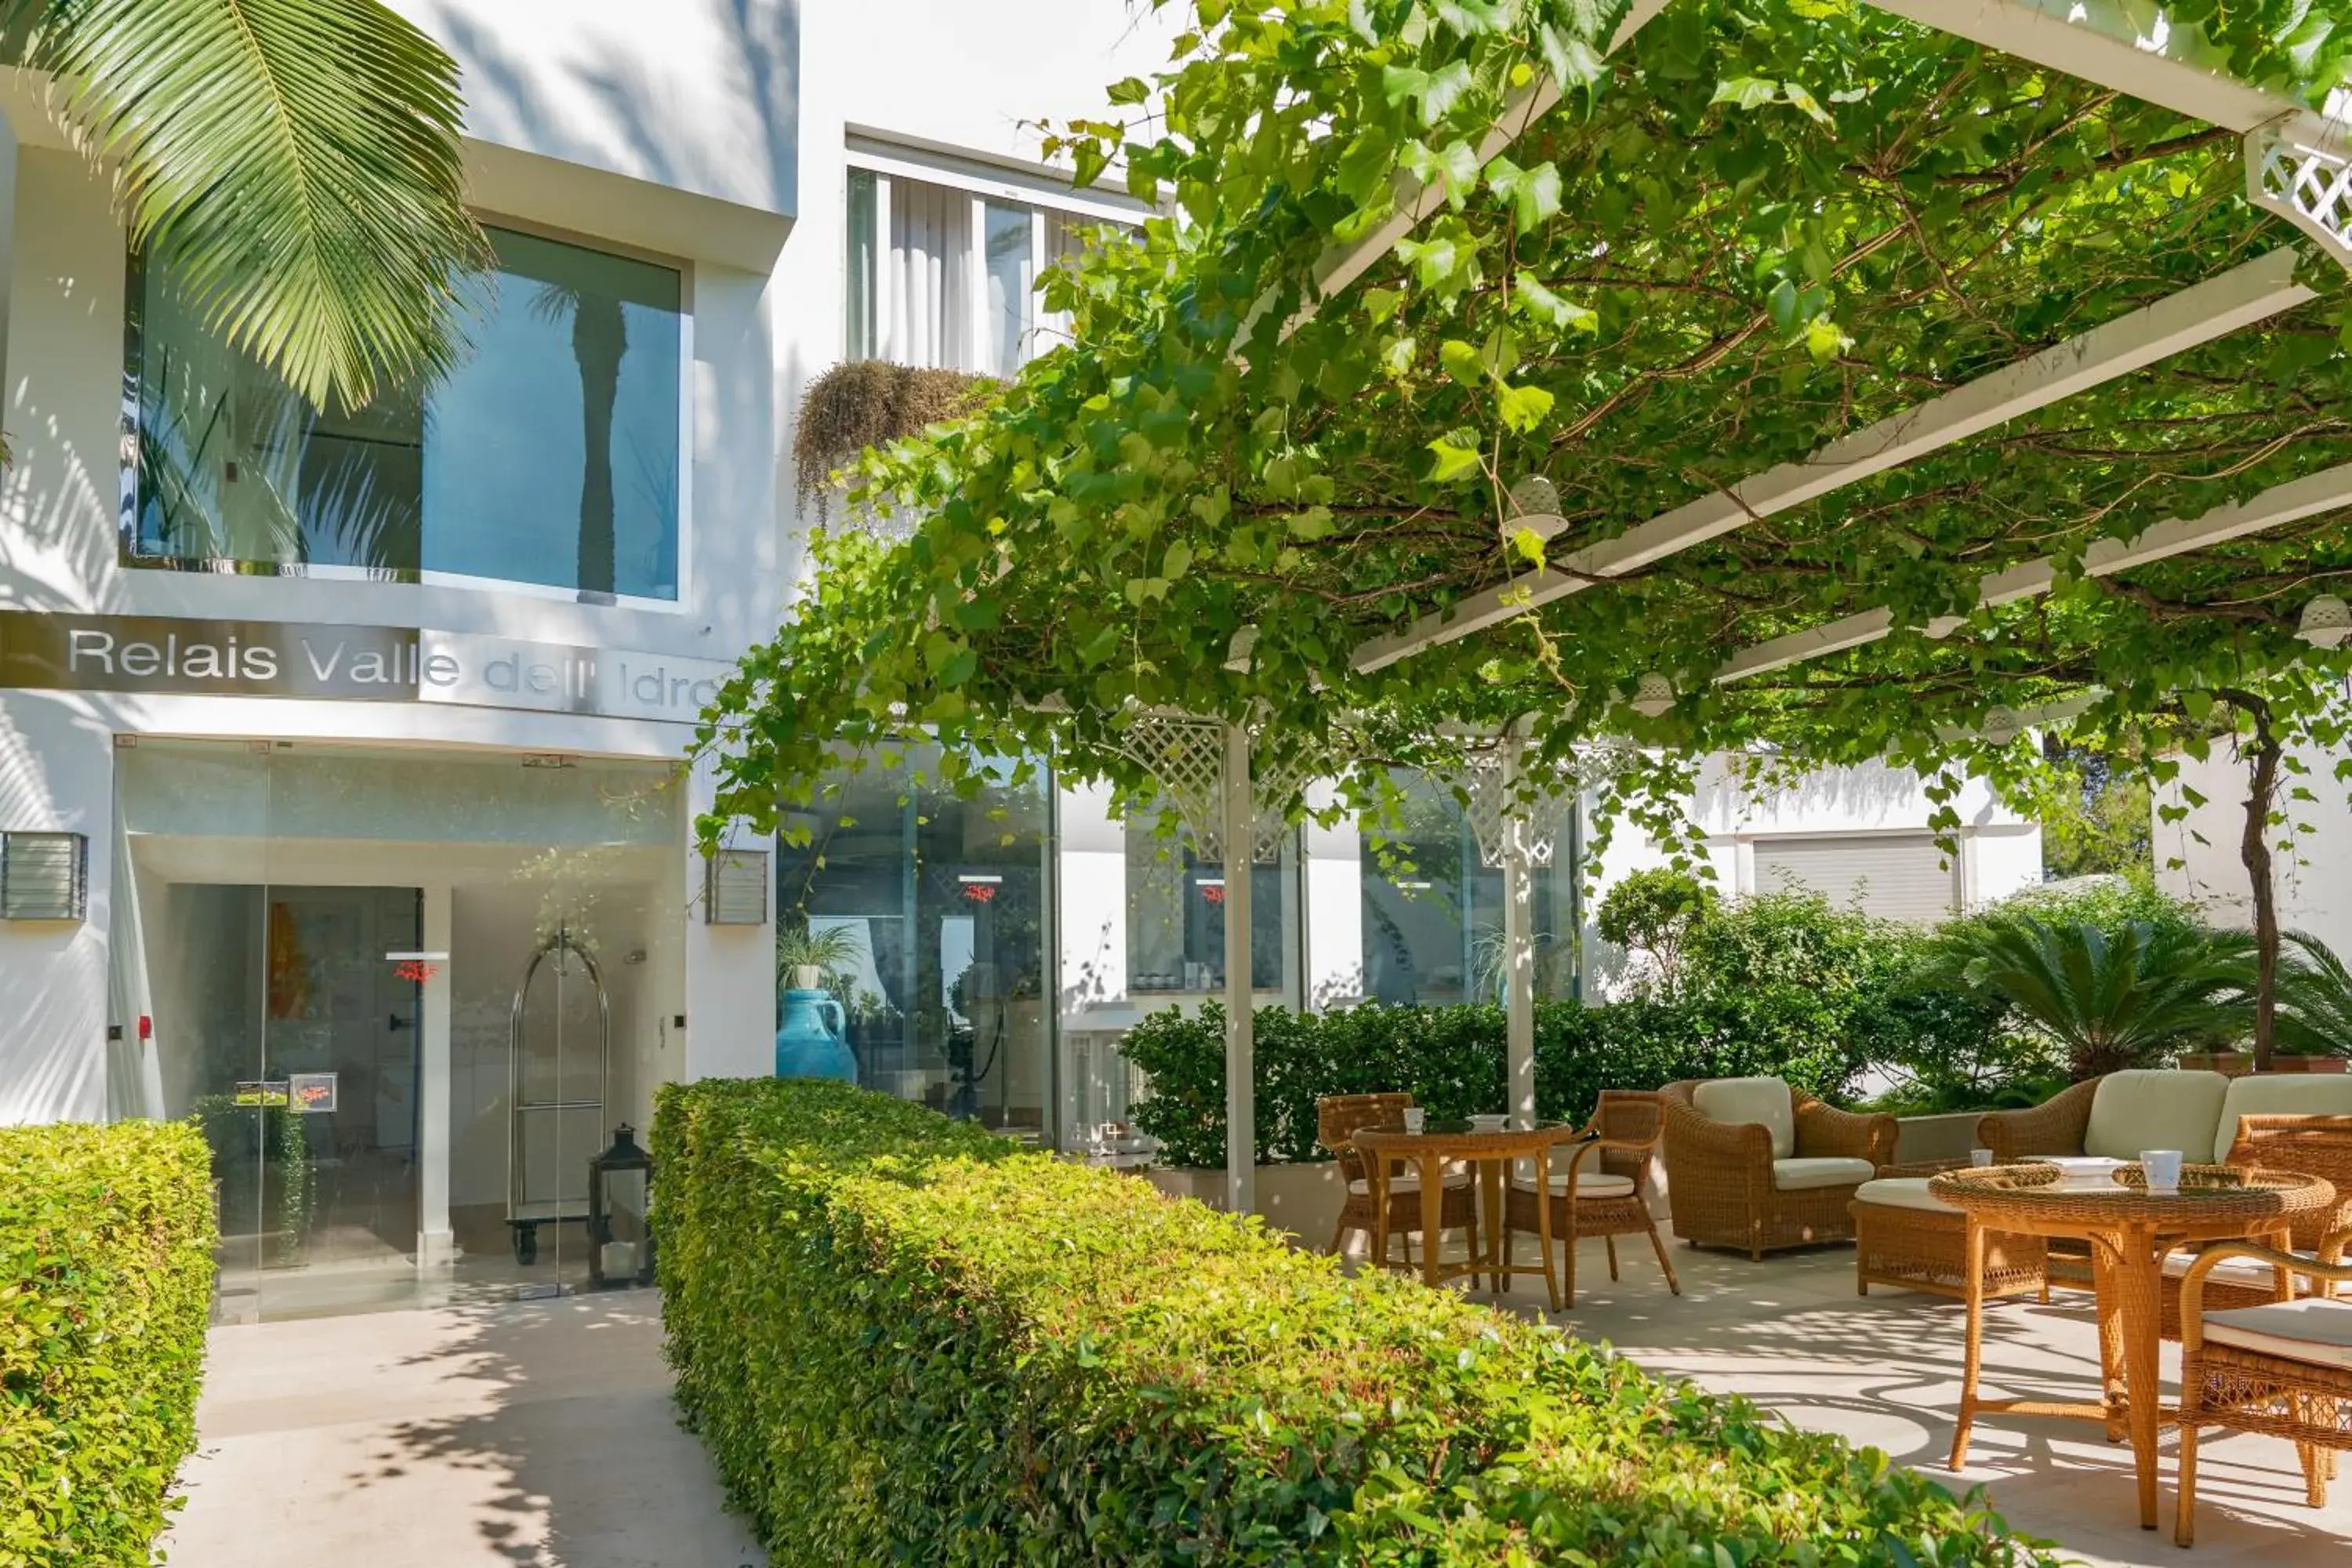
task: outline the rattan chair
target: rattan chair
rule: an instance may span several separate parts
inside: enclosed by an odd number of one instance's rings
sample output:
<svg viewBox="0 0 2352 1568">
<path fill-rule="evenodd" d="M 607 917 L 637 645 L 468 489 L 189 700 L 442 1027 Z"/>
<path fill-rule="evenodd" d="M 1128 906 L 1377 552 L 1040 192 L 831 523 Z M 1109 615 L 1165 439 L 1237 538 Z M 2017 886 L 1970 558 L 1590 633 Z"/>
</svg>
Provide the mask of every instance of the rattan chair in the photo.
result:
<svg viewBox="0 0 2352 1568">
<path fill-rule="evenodd" d="M 1663 1136 L 1664 1115 L 1664 1097 L 1653 1092 L 1609 1090 L 1601 1092 L 1591 1122 L 1577 1135 L 1583 1142 L 1562 1146 L 1555 1152 L 1575 1152 L 1549 1175 L 1551 1232 L 1564 1248 L 1565 1308 L 1575 1305 L 1578 1241 L 1590 1236 L 1604 1238 L 1611 1280 L 1618 1280 L 1617 1236 L 1647 1236 L 1673 1294 L 1679 1295 L 1679 1283 L 1641 1189 L 1651 1158 Z M 1513 1181 L 1505 1204 L 1506 1248 L 1517 1232 L 1541 1233 L 1538 1192 L 1531 1183 Z"/>
<path fill-rule="evenodd" d="M 2336 1187 L 2337 1204 L 2294 1219 L 2289 1239 L 2290 1249 L 2308 1258 L 2315 1255 L 2326 1237 L 2352 1230 L 2352 1116 L 2263 1114 L 2242 1116 L 2228 1163 L 2232 1167 L 2276 1170 L 2320 1176 Z M 2204 1301 L 2208 1310 L 2235 1310 L 2284 1299 L 2291 1281 L 2282 1281 L 2275 1268 L 2241 1258 L 2220 1265 L 2205 1276 Z M 2168 1260 L 2161 1322 L 2161 1335 L 2170 1341 L 2183 1338 L 2182 1279 L 2200 1255 L 2178 1254 Z"/>
<path fill-rule="evenodd" d="M 1331 1252 L 1340 1255 L 1351 1230 L 1376 1236 L 1379 1217 L 1367 1171 L 1350 1142 L 1355 1132 L 1369 1128 L 1402 1131 L 1404 1111 L 1413 1106 L 1413 1097 L 1404 1092 L 1325 1096 L 1317 1101 L 1318 1143 L 1337 1156 L 1346 1185 L 1346 1194 L 1331 1243 Z M 1401 1237 L 1406 1267 L 1412 1263 L 1412 1237 L 1422 1229 L 1423 1213 L 1418 1175 L 1392 1161 L 1388 1184 L 1387 1233 Z M 1440 1230 L 1463 1229 L 1475 1247 L 1477 1217 L 1473 1179 L 1467 1172 L 1445 1176 Z M 1436 1238 L 1424 1238 L 1424 1245 L 1435 1245 Z"/>
<path fill-rule="evenodd" d="M 1781 1083 L 1790 1097 L 1789 1154 L 1777 1156 L 1773 1132 L 1757 1121 L 1717 1121 L 1700 1110 L 1695 1101 L 1704 1085 L 1698 1080 L 1682 1080 L 1664 1087 L 1663 1148 L 1674 1235 L 1692 1244 L 1738 1248 L 1759 1260 L 1768 1250 L 1853 1238 L 1855 1225 L 1850 1209 L 1858 1186 L 1893 1161 L 1898 1124 L 1892 1115 L 1847 1113 Z M 1846 1163 L 1833 1173 L 1825 1167 L 1831 1160 Z M 1777 1080 L 1712 1080 L 1722 1083 Z"/>
<path fill-rule="evenodd" d="M 2322 1239 L 2317 1261 L 2238 1242 L 2208 1248 L 2182 1281 L 2183 1332 L 2176 1540 L 2182 1547 L 2193 1544 L 2198 1442 L 2201 1426 L 2270 1434 L 2295 1443 L 2310 1506 L 2324 1507 L 2339 1451 L 2352 1448 L 2352 1300 L 2326 1299 L 2336 1287 L 2352 1282 L 2352 1268 L 2341 1264 L 2352 1236 L 2349 1230 Z M 2313 1282 L 2313 1294 L 2303 1299 L 2231 1310 L 2215 1310 L 2205 1300 L 2210 1274 L 2235 1259 L 2249 1259 Z"/>
</svg>

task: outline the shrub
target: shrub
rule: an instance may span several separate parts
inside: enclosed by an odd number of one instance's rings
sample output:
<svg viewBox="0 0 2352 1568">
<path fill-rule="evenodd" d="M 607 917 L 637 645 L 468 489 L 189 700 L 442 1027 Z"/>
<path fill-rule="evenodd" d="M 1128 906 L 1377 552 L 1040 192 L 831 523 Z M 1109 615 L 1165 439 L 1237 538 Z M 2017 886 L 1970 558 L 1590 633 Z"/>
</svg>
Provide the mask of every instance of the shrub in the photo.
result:
<svg viewBox="0 0 2352 1568">
<path fill-rule="evenodd" d="M 212 1281 L 215 1227 L 206 1144 L 187 1124 L 128 1123 L 0 1129 L 0 1564 L 142 1568 L 175 1500 L 168 1496 L 179 1464 L 192 1447 Z"/>
<path fill-rule="evenodd" d="M 1535 1008 L 1538 1111 L 1546 1118 L 1577 1122 L 1590 1114 L 1602 1089 L 1654 1089 L 1685 1078 L 1776 1074 L 1824 1098 L 1842 1098 L 1861 1064 L 1842 1016 L 1832 1017 L 1819 997 L 1791 985 L 1752 995 L 1725 994 L 1672 1002 L 1643 998 L 1592 1007 L 1575 1002 L 1539 1002 Z M 1428 1008 L 1365 1005 L 1317 1016 L 1268 1007 L 1255 1014 L 1255 1134 L 1258 1163 L 1328 1159 L 1316 1142 L 1315 1100 L 1329 1094 L 1402 1090 L 1441 1120 L 1504 1108 L 1507 1079 L 1504 1009 L 1488 1004 Z M 1120 1050 L 1150 1078 L 1150 1092 L 1130 1112 L 1136 1127 L 1160 1142 L 1164 1160 L 1174 1165 L 1217 1166 L 1224 1163 L 1223 1011 L 1213 1003 L 1189 1016 L 1171 1009 L 1147 1016 L 1123 1039 Z"/>
<path fill-rule="evenodd" d="M 1330 1259 L 1289 1250 L 1255 1225 L 1160 1196 L 1135 1179 L 1024 1152 L 916 1108 L 839 1085 L 794 1081 L 706 1081 L 664 1089 L 655 1126 L 665 1324 L 683 1414 L 712 1451 L 730 1493 L 781 1563 L 983 1564 L 1484 1565 L 1570 1560 L 1592 1563 L 2042 1563 L 1986 1512 L 1833 1437 L 1797 1433 L 1743 1404 L 1657 1384 L 1605 1352 L 1382 1272 L 1350 1279 Z"/>
<path fill-rule="evenodd" d="M 1679 991 L 1683 953 L 1695 930 L 1718 908 L 1718 895 L 1690 874 L 1662 866 L 1631 873 L 1610 889 L 1598 908 L 1594 928 L 1603 940 L 1622 949 L 1646 953 L 1655 966 L 1658 987 L 1664 996 L 1671 998 Z"/>
</svg>

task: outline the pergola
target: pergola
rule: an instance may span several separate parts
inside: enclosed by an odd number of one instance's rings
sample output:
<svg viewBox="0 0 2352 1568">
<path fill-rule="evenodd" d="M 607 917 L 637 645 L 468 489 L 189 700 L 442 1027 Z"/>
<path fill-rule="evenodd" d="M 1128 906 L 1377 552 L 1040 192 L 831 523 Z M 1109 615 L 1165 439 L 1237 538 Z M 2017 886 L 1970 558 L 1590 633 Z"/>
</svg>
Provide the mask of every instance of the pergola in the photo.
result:
<svg viewBox="0 0 2352 1568">
<path fill-rule="evenodd" d="M 1633 741 L 1653 796 L 1670 793 L 1672 747 L 1770 746 L 1822 762 L 1874 756 L 1999 769 L 2027 724 L 2189 711 L 2341 640 L 2328 578 L 2352 577 L 2352 128 L 2320 94 L 2343 40 L 2275 48 L 2116 4 L 1895 0 L 1867 9 L 1788 0 L 1738 14 L 1703 0 L 1645 0 L 1595 16 L 1567 4 L 1391 4 L 1322 21 L 1225 12 L 1202 54 L 1151 89 L 1152 128 L 1077 127 L 1082 170 L 1117 159 L 1185 215 L 1055 280 L 1083 353 L 1047 356 L 988 413 L 868 460 L 864 500 L 919 518 L 904 542 L 840 542 L 811 603 L 723 697 L 709 738 L 730 748 L 721 810 L 762 819 L 774 795 L 814 788 L 810 742 L 928 723 L 952 754 L 1053 748 L 1080 770 L 1173 802 L 1203 849 L 1242 855 L 1297 805 L 1307 780 L 1402 763 L 1452 782 L 1505 876 L 1511 1109 L 1533 1115 L 1531 841 L 1522 810 L 1597 735 Z M 1227 883 L 1228 1201 L 1253 1202 L 1248 878 Z"/>
</svg>

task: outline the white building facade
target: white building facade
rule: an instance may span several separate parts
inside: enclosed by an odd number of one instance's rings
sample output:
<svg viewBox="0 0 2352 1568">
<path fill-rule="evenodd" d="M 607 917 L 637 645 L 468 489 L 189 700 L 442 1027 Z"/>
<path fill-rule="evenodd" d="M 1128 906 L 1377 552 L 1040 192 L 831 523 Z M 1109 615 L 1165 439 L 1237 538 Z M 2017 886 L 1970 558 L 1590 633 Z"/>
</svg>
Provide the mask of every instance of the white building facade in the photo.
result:
<svg viewBox="0 0 2352 1568">
<path fill-rule="evenodd" d="M 49 127 L 35 83 L 0 70 L 0 415 L 14 457 L 0 480 L 0 1121 L 194 1115 L 214 1142 L 224 1206 L 224 1313 L 256 1318 L 574 1282 L 586 1273 L 587 1162 L 670 1080 L 770 1072 L 777 1025 L 776 918 L 849 930 L 857 958 L 836 981 L 864 1082 L 1060 1145 L 1126 1105 L 1117 1036 L 1144 1012 L 1222 991 L 1224 871 L 1110 816 L 1099 794 L 1048 786 L 956 802 L 925 791 L 919 746 L 824 816 L 816 849 L 748 842 L 714 869 L 691 847 L 708 782 L 682 767 L 695 716 L 733 659 L 773 628 L 805 573 L 788 456 L 802 388 L 845 356 L 1005 372 L 1055 340 L 1031 289 L 1087 226 L 1142 216 L 1117 194 L 1076 193 L 1031 159 L 1036 120 L 1095 112 L 1104 84 L 1163 61 L 1170 26 L 1102 0 L 624 3 L 609 0 L 398 0 L 464 67 L 470 186 L 499 261 L 468 306 L 473 351 L 445 383 L 320 413 L 201 330 L 162 273 L 131 254 L 105 187 Z M 1255 876 L 1255 994 L 1293 1006 L 1481 998 L 1501 890 L 1454 809 L 1429 793 L 1402 861 L 1376 858 L 1360 834 L 1309 828 Z M 1698 803 L 1729 888 L 1801 883 L 1927 915 L 2038 878 L 2038 838 L 1981 800 L 1958 868 L 1942 868 L 1915 781 L 1855 774 L 1790 799 L 1750 800 L 1726 783 Z M 1570 808 L 1537 892 L 1549 992 L 1576 994 L 1593 964 L 1577 885 L 1584 826 Z"/>
</svg>

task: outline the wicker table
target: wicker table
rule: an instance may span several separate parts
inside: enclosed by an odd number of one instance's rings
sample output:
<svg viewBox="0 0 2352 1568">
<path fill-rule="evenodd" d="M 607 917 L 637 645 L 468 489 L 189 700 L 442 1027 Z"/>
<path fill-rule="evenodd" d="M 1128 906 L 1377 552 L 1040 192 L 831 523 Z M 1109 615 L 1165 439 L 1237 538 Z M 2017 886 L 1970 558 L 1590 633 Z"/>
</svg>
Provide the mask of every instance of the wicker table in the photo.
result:
<svg viewBox="0 0 2352 1568">
<path fill-rule="evenodd" d="M 2134 1448 L 2142 1528 L 2157 1528 L 2157 1438 L 2166 1414 L 2160 1409 L 2158 1360 L 2164 1258 L 2173 1249 L 2200 1241 L 2283 1237 L 2295 1215 L 2335 1202 L 2331 1184 L 2315 1176 L 2207 1165 L 2187 1165 L 2175 1193 L 2149 1192 L 2137 1164 L 2122 1166 L 2105 1186 L 2067 1185 L 2054 1165 L 2019 1164 L 1947 1173 L 1930 1179 L 1931 1194 L 1964 1211 L 1967 1217 L 1967 1320 L 1963 1391 L 1949 1465 L 1963 1467 L 1974 1417 L 2001 1411 L 2099 1419 L 2113 1436 L 2128 1436 Z M 2105 1387 L 2100 1404 L 1979 1398 L 1985 1257 L 1989 1237 L 1999 1234 L 2073 1238 L 2090 1245 Z"/>
<path fill-rule="evenodd" d="M 1511 1274 L 1542 1273 L 1553 1310 L 1559 1310 L 1559 1283 L 1553 1266 L 1549 1205 L 1539 1205 L 1540 1266 L 1522 1265 L 1506 1252 L 1505 1202 L 1512 1165 L 1518 1161 L 1532 1161 L 1537 1192 L 1546 1191 L 1552 1149 L 1572 1139 L 1576 1130 L 1563 1123 L 1544 1122 L 1533 1128 L 1477 1131 L 1467 1121 L 1432 1121 L 1418 1134 L 1391 1129 L 1358 1131 L 1350 1140 L 1364 1162 L 1377 1216 L 1372 1243 L 1374 1258 L 1387 1258 L 1388 1185 L 1391 1162 L 1408 1163 L 1417 1171 L 1423 1217 L 1423 1275 L 1432 1287 L 1460 1276 L 1487 1276 L 1492 1289 L 1502 1290 Z M 1442 1183 L 1445 1165 L 1467 1163 L 1475 1173 L 1481 1222 L 1467 1261 L 1442 1263 L 1436 1240 L 1443 1200 Z"/>
</svg>

